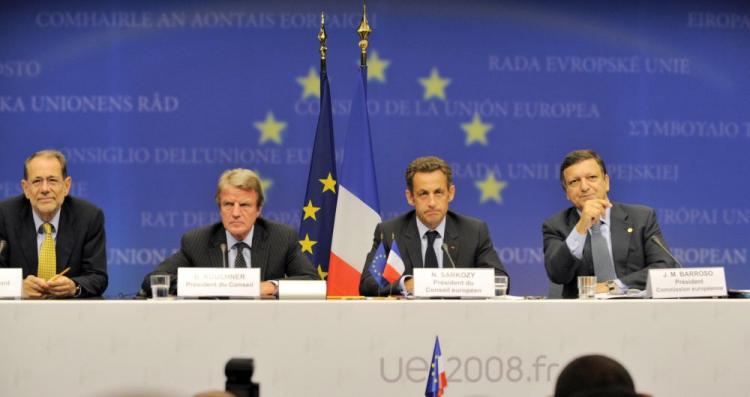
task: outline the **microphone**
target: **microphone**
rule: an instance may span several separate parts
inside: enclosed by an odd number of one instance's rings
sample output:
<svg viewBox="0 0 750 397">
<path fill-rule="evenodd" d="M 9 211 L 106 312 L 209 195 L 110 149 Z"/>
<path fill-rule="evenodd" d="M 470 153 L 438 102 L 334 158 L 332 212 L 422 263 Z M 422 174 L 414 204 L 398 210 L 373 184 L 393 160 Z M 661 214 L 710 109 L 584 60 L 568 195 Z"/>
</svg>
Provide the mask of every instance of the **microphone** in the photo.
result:
<svg viewBox="0 0 750 397">
<path fill-rule="evenodd" d="M 227 266 L 226 262 L 227 246 L 225 243 L 221 243 L 223 244 L 220 244 L 220 248 L 222 255 L 222 268 L 226 268 Z"/>
<path fill-rule="evenodd" d="M 448 258 L 453 269 L 457 268 L 456 267 L 455 263 L 452 258 L 448 251 L 448 248 L 447 243 L 443 243 L 441 247 L 444 253 L 445 253 Z"/>
<path fill-rule="evenodd" d="M 674 260 L 677 266 L 677 268 L 681 268 L 683 267 L 679 261 L 673 255 L 666 246 L 662 243 L 656 234 L 652 235 L 650 239 L 654 241 L 663 251 L 667 253 L 670 258 Z"/>
</svg>

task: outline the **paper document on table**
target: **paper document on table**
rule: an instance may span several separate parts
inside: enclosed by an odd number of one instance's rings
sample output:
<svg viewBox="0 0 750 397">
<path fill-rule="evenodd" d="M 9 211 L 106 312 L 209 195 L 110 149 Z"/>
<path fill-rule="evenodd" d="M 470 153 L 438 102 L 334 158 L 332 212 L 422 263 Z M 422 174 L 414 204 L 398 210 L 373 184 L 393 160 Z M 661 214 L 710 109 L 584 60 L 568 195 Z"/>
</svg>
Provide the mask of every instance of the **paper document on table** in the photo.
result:
<svg viewBox="0 0 750 397">
<path fill-rule="evenodd" d="M 645 289 L 644 291 L 635 289 L 630 289 L 624 294 L 620 294 L 600 293 L 595 295 L 595 299 L 600 299 L 604 300 L 613 299 L 643 299 L 647 298 Z"/>
</svg>

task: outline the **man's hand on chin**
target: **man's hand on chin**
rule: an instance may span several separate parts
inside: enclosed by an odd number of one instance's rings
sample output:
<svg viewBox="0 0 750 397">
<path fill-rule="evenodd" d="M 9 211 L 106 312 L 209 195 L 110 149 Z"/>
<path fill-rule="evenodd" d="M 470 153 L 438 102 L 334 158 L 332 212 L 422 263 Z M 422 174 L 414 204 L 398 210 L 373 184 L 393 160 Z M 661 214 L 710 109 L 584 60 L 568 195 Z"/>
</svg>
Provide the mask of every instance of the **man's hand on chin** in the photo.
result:
<svg viewBox="0 0 750 397">
<path fill-rule="evenodd" d="M 605 199 L 593 199 L 586 201 L 581 211 L 581 215 L 579 221 L 576 226 L 576 230 L 581 234 L 585 234 L 592 225 L 600 220 L 604 215 L 607 209 L 612 207 L 612 203 Z"/>
</svg>

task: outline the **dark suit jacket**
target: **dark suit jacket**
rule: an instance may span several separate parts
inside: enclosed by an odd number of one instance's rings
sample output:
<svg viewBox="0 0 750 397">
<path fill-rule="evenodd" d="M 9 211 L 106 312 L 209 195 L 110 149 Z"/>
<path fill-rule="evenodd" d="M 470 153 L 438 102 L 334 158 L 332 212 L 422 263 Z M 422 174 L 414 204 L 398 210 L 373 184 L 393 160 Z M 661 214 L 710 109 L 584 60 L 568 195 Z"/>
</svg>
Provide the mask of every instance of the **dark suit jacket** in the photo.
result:
<svg viewBox="0 0 750 397">
<path fill-rule="evenodd" d="M 610 213 L 610 226 L 613 258 L 617 277 L 629 287 L 641 289 L 645 288 L 648 270 L 652 268 L 669 268 L 677 266 L 673 259 L 652 240 L 652 236 L 656 236 L 663 241 L 654 210 L 645 206 L 614 203 Z M 574 298 L 578 295 L 577 276 L 594 276 L 590 236 L 587 236 L 581 260 L 575 258 L 571 253 L 565 241 L 575 226 L 580 217 L 576 208 L 571 207 L 547 219 L 542 226 L 544 244 L 545 266 L 549 278 L 553 283 L 563 284 L 563 298 Z"/>
<path fill-rule="evenodd" d="M 104 216 L 101 210 L 87 201 L 67 196 L 61 207 L 56 243 L 57 274 L 67 267 L 71 268 L 67 276 L 81 287 L 81 297 L 100 296 L 105 290 L 108 284 L 105 244 Z M 38 274 L 38 261 L 37 232 L 34 224 L 31 203 L 21 195 L 0 202 L 0 240 L 6 240 L 8 244 L 5 254 L 0 257 L 0 267 L 19 267 L 23 269 L 23 277 Z"/>
<path fill-rule="evenodd" d="M 405 267 L 404 275 L 412 275 L 414 267 L 423 267 L 423 260 L 421 250 L 421 240 L 417 227 L 415 210 L 413 210 L 397 217 L 377 225 L 374 234 L 373 246 L 367 257 L 360 281 L 360 294 L 367 296 L 382 296 L 402 293 L 398 281 L 386 287 L 380 287 L 368 269 L 383 235 L 386 252 L 390 251 L 393 236 L 395 236 Z M 446 216 L 445 236 L 443 240 L 448 246 L 448 250 L 457 267 L 494 268 L 497 275 L 507 275 L 490 238 L 488 227 L 483 221 L 454 213 L 449 211 Z M 450 262 L 443 252 L 443 268 L 450 267 Z"/>
<path fill-rule="evenodd" d="M 255 221 L 251 251 L 251 267 L 260 267 L 261 280 L 295 279 L 316 280 L 320 279 L 313 266 L 301 251 L 296 234 L 293 229 L 285 225 L 259 218 Z M 177 269 L 181 267 L 223 267 L 225 263 L 222 258 L 221 244 L 227 244 L 225 228 L 220 222 L 215 224 L 191 230 L 182 236 L 180 250 L 158 265 L 155 271 L 147 275 L 142 283 L 143 292 L 150 295 L 150 274 L 172 274 L 171 281 L 171 293 L 176 295 L 176 282 Z"/>
</svg>

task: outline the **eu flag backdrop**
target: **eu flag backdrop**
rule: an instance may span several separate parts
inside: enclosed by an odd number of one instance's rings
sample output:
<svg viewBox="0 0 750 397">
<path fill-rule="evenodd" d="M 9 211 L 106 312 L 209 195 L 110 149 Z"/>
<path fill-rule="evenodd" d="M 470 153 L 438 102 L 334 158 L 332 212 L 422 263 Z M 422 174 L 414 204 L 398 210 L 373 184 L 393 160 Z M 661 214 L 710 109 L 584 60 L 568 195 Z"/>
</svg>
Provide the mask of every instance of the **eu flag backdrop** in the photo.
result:
<svg viewBox="0 0 750 397">
<path fill-rule="evenodd" d="M 558 164 L 568 151 L 584 147 L 598 150 L 608 163 L 612 200 L 655 207 L 666 242 L 684 266 L 724 266 L 730 289 L 750 286 L 748 259 L 750 224 L 749 186 L 741 177 L 750 173 L 750 42 L 749 3 L 725 0 L 604 2 L 584 1 L 427 0 L 418 2 L 368 1 L 368 19 L 372 27 L 367 74 L 369 116 L 379 204 L 377 215 L 386 219 L 409 209 L 404 196 L 404 170 L 412 158 L 437 154 L 452 164 L 457 192 L 450 209 L 486 220 L 495 246 L 512 279 L 514 294 L 544 295 L 548 290 L 542 255 L 541 224 L 545 218 L 569 205 L 558 181 Z M 107 296 L 136 293 L 143 276 L 177 248 L 183 232 L 220 219 L 213 197 L 217 178 L 225 168 L 245 167 L 259 172 L 268 193 L 262 216 L 299 228 L 305 222 L 303 209 L 310 172 L 316 125 L 322 114 L 317 35 L 321 10 L 326 10 L 332 124 L 338 161 L 347 156 L 343 149 L 353 109 L 351 88 L 360 83 L 356 29 L 361 19 L 361 2 L 322 1 L 56 1 L 2 2 L 0 16 L 0 198 L 19 195 L 23 159 L 34 150 L 56 146 L 68 156 L 74 195 L 94 202 L 105 210 L 110 281 Z M 313 253 L 325 250 L 311 235 Z M 363 263 L 367 252 L 355 253 Z"/>
</svg>

